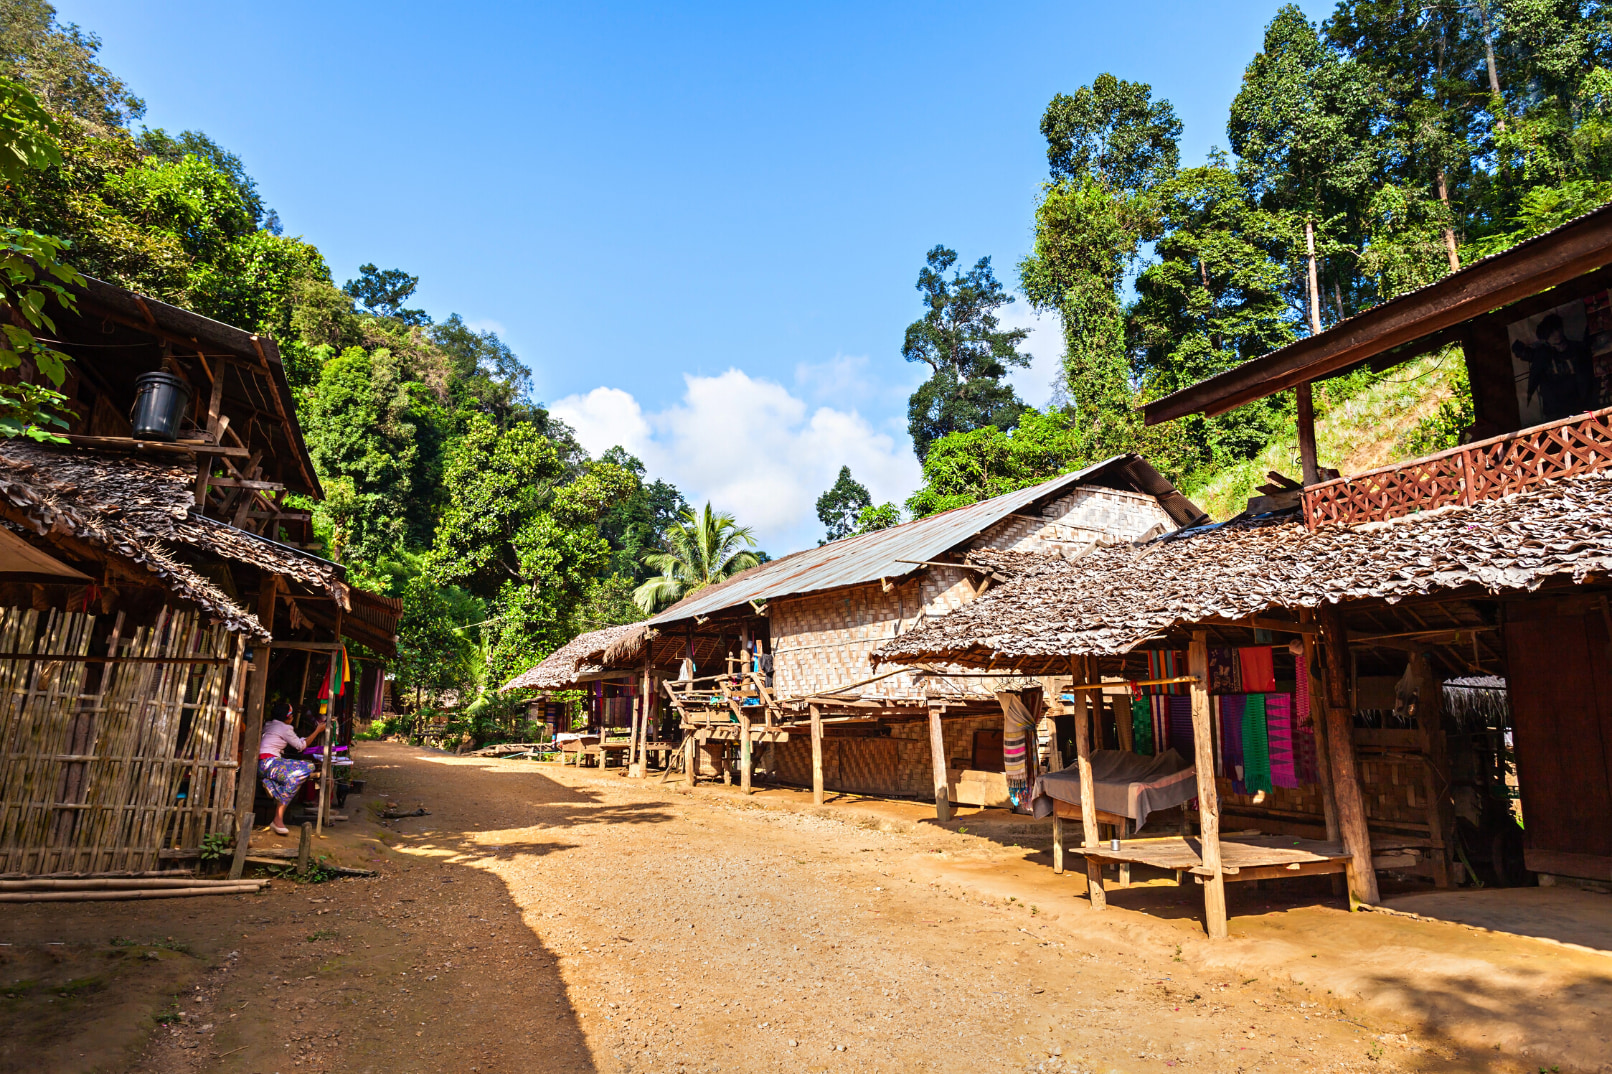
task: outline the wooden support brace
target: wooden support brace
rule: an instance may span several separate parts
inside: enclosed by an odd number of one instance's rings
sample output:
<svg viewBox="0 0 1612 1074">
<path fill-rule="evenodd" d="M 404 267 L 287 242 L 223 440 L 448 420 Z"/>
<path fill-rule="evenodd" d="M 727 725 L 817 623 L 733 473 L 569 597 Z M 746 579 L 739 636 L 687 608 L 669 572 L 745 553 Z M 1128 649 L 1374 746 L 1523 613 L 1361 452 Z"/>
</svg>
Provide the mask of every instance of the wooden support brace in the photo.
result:
<svg viewBox="0 0 1612 1074">
<path fill-rule="evenodd" d="M 1213 744 L 1208 686 L 1208 649 L 1206 631 L 1194 631 L 1189 646 L 1189 671 L 1200 680 L 1190 685 L 1191 713 L 1194 735 L 1195 770 L 1199 801 L 1202 866 L 1207 874 L 1204 883 L 1206 930 L 1210 939 L 1225 939 L 1228 935 L 1224 877 L 1221 866 L 1218 801 L 1213 765 Z"/>
<path fill-rule="evenodd" d="M 825 796 L 823 758 L 823 726 L 821 710 L 817 705 L 810 705 L 812 761 L 812 789 L 814 806 L 823 806 Z"/>
<path fill-rule="evenodd" d="M 1082 846 L 1094 849 L 1100 840 L 1091 759 L 1091 728 L 1093 721 L 1096 693 L 1076 690 L 1076 746 L 1082 813 Z M 1086 858 L 1088 894 L 1093 909 L 1101 911 L 1106 907 L 1106 894 L 1103 887 L 1100 863 Z M 1088 685 L 1096 678 L 1091 660 L 1083 657 L 1074 657 L 1071 672 L 1074 685 Z"/>
<path fill-rule="evenodd" d="M 1325 710 L 1328 751 L 1342 843 L 1352 859 L 1348 879 L 1352 909 L 1358 903 L 1376 904 L 1379 900 L 1378 884 L 1372 859 L 1369 833 L 1354 751 L 1352 711 L 1348 701 L 1347 629 L 1337 605 L 1324 605 L 1317 613 L 1325 649 Z"/>
<path fill-rule="evenodd" d="M 943 706 L 930 703 L 928 709 L 932 769 L 934 776 L 936 815 L 938 821 L 942 823 L 950 822 L 953 814 L 949 794 L 949 787 L 942 722 Z"/>
</svg>

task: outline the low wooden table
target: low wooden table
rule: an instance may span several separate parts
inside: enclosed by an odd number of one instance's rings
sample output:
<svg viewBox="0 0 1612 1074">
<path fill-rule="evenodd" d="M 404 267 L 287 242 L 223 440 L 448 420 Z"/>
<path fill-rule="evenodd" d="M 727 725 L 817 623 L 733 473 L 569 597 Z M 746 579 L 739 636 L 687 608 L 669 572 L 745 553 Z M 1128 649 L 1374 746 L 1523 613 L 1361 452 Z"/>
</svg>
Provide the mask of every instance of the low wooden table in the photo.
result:
<svg viewBox="0 0 1612 1074">
<path fill-rule="evenodd" d="M 1351 859 L 1340 843 L 1278 835 L 1240 835 L 1221 838 L 1221 877 L 1228 882 L 1278 879 L 1321 874 L 1346 873 Z M 1107 844 L 1070 849 L 1096 865 L 1142 865 L 1203 878 L 1213 874 L 1203 866 L 1200 838 L 1175 836 L 1149 839 L 1122 840 L 1119 851 Z M 1101 887 L 1100 870 L 1088 870 L 1088 881 Z"/>
</svg>

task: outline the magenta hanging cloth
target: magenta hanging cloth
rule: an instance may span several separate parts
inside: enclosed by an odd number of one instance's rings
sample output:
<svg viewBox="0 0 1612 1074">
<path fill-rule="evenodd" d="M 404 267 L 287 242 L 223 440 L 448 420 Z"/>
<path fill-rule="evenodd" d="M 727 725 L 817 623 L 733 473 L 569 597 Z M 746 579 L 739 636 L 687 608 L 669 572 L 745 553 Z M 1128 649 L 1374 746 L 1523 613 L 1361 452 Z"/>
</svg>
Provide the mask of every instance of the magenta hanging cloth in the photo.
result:
<svg viewBox="0 0 1612 1074">
<path fill-rule="evenodd" d="M 1298 777 L 1302 784 L 1314 784 L 1319 781 L 1318 752 L 1313 715 L 1310 702 L 1309 677 L 1301 663 L 1297 679 L 1292 724 L 1294 747 Z"/>
<path fill-rule="evenodd" d="M 1183 696 L 1173 696 L 1166 699 L 1168 706 L 1169 745 L 1184 758 L 1191 759 L 1195 757 L 1195 736 L 1192 718 L 1192 698 Z"/>
<path fill-rule="evenodd" d="M 1298 788 L 1299 783 L 1292 729 L 1292 695 L 1284 693 L 1273 693 L 1266 696 L 1267 734 L 1272 785 L 1278 788 Z"/>
<path fill-rule="evenodd" d="M 1275 692 L 1276 687 L 1272 651 L 1270 646 L 1243 647 L 1237 651 L 1242 675 L 1242 691 L 1246 694 Z"/>
</svg>

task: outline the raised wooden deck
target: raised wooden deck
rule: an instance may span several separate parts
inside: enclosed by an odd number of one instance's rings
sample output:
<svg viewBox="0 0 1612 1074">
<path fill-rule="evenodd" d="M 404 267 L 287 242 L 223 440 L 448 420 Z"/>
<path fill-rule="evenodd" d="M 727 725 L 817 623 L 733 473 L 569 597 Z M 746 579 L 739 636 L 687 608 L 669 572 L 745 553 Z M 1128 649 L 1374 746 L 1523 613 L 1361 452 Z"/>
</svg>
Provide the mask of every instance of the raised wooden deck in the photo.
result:
<svg viewBox="0 0 1612 1074">
<path fill-rule="evenodd" d="M 1389 519 L 1450 505 L 1467 505 L 1521 491 L 1550 480 L 1612 468 L 1612 407 L 1450 449 L 1441 453 L 1309 486 L 1302 491 L 1303 514 L 1309 529 L 1335 523 L 1347 525 Z"/>
<path fill-rule="evenodd" d="M 1350 858 L 1340 843 L 1277 835 L 1245 835 L 1220 839 L 1221 861 L 1220 874 L 1226 881 L 1248 881 L 1345 872 Z M 1176 836 L 1152 839 L 1122 840 L 1118 851 L 1106 843 L 1095 847 L 1071 848 L 1073 852 L 1101 865 L 1144 865 L 1167 871 L 1203 876 L 1210 876 L 1212 872 L 1203 865 L 1201 839 Z"/>
</svg>

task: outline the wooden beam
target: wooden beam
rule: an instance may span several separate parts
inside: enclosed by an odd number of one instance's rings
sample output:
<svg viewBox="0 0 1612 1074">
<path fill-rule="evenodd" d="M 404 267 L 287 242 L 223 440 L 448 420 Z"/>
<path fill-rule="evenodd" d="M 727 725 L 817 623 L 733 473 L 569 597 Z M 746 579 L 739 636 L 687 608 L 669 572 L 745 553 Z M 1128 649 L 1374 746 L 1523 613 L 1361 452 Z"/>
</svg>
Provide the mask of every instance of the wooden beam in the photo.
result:
<svg viewBox="0 0 1612 1074">
<path fill-rule="evenodd" d="M 1305 381 L 1295 387 L 1297 432 L 1300 452 L 1303 484 L 1307 486 L 1320 482 L 1315 429 L 1312 387 L 1311 382 Z"/>
<path fill-rule="evenodd" d="M 1602 209 L 1451 275 L 1435 283 L 1379 305 L 1340 324 L 1144 406 L 1147 426 L 1195 413 L 1217 414 L 1318 378 L 1569 281 L 1612 262 L 1612 211 Z"/>
<path fill-rule="evenodd" d="M 71 445 L 102 449 L 125 450 L 171 454 L 218 456 L 246 458 L 249 454 L 248 449 L 179 441 L 172 442 L 141 440 L 129 437 L 97 436 L 70 434 L 63 436 Z"/>
<path fill-rule="evenodd" d="M 1317 613 L 1325 655 L 1325 711 L 1329 755 L 1341 839 L 1352 860 L 1348 876 L 1352 909 L 1358 903 L 1376 904 L 1380 898 L 1372 859 L 1369 833 L 1354 751 L 1352 711 L 1348 699 L 1347 629 L 1338 605 L 1321 606 Z"/>
<path fill-rule="evenodd" d="M 248 685 L 248 693 L 241 740 L 238 753 L 240 760 L 235 810 L 238 815 L 246 815 L 252 810 L 257 782 L 257 758 L 262 729 L 272 642 L 256 647 Z M 256 613 L 260 623 L 273 635 L 277 591 L 279 584 L 279 576 L 267 570 L 260 570 Z"/>
<path fill-rule="evenodd" d="M 931 701 L 928 706 L 929 733 L 937 820 L 942 823 L 950 822 L 952 815 L 942 722 L 943 706 Z"/>
<path fill-rule="evenodd" d="M 1205 871 L 1204 888 L 1206 931 L 1211 940 L 1226 939 L 1228 934 L 1224 876 L 1221 863 L 1218 794 L 1214 771 L 1213 736 L 1210 707 L 1207 632 L 1200 630 L 1193 632 L 1188 651 L 1189 671 L 1200 679 L 1189 686 L 1194 742 L 1194 763 L 1199 803 L 1202 866 Z"/>
<path fill-rule="evenodd" d="M 823 763 L 823 722 L 821 710 L 816 704 L 809 707 L 811 724 L 812 772 L 813 806 L 823 806 L 825 794 Z"/>
<path fill-rule="evenodd" d="M 1097 694 L 1091 691 L 1076 691 L 1076 740 L 1077 768 L 1080 779 L 1082 842 L 1084 847 L 1093 848 L 1098 846 L 1100 834 L 1091 761 L 1090 722 L 1089 714 Z M 1093 911 L 1101 911 L 1107 907 L 1101 872 L 1102 864 L 1087 858 L 1086 863 L 1088 894 Z M 1092 680 L 1095 669 L 1092 661 L 1085 657 L 1072 657 L 1071 675 L 1073 684 L 1087 684 Z M 1035 735 L 1033 728 L 1027 750 L 1034 747 Z"/>
</svg>

